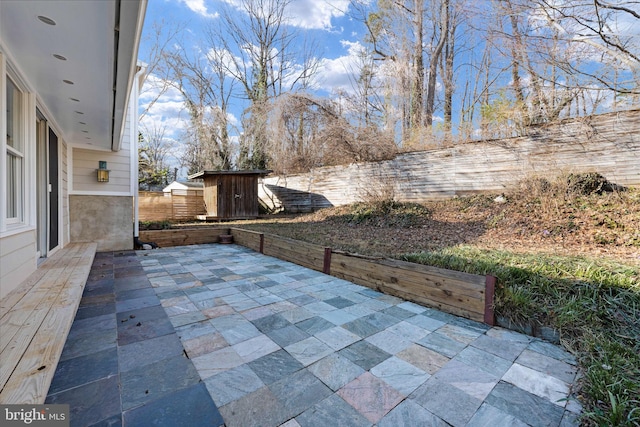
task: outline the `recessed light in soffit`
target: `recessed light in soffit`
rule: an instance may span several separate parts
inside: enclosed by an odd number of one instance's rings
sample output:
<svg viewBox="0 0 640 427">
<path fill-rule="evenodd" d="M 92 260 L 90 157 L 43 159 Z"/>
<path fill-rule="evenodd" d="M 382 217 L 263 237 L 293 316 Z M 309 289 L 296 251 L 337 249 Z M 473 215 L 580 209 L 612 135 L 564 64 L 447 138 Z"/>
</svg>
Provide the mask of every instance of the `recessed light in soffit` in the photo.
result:
<svg viewBox="0 0 640 427">
<path fill-rule="evenodd" d="M 66 79 L 62 81 L 67 84 L 72 85 L 74 84 L 74 82 Z"/>
<path fill-rule="evenodd" d="M 41 15 L 37 17 L 40 21 L 48 25 L 55 26 L 56 24 L 56 22 L 50 18 Z"/>
<path fill-rule="evenodd" d="M 53 54 L 53 57 L 57 59 L 62 61 L 66 61 L 67 59 L 67 58 L 61 55 L 57 54 Z"/>
<path fill-rule="evenodd" d="M 80 101 L 79 99 L 70 97 L 69 99 L 75 102 L 80 102 Z"/>
</svg>

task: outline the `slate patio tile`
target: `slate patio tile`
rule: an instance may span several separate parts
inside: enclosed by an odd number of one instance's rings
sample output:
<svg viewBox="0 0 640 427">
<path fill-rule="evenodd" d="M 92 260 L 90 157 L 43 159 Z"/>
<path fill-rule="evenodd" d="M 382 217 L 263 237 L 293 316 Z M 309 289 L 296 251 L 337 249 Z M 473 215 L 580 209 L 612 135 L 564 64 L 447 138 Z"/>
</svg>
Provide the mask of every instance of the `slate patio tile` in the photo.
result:
<svg viewBox="0 0 640 427">
<path fill-rule="evenodd" d="M 71 425 L 76 426 L 88 426 L 121 414 L 120 397 L 120 393 L 118 385 L 118 376 L 114 375 L 73 388 L 57 393 L 48 395 L 44 403 L 53 404 L 69 404 Z"/>
<path fill-rule="evenodd" d="M 467 427 L 479 427 L 496 426 L 527 427 L 528 424 L 486 403 L 483 403 L 476 413 L 471 419 L 467 425 Z"/>
<path fill-rule="evenodd" d="M 320 317 L 324 318 L 335 325 L 342 325 L 354 320 L 358 317 L 341 309 L 337 309 L 326 313 L 321 314 Z"/>
<path fill-rule="evenodd" d="M 364 341 L 359 341 L 339 351 L 339 354 L 348 359 L 365 370 L 368 370 L 392 356 L 391 355 L 371 343 Z"/>
<path fill-rule="evenodd" d="M 339 297 L 334 297 L 329 299 L 325 299 L 324 302 L 333 306 L 339 309 L 340 309 L 351 306 L 355 304 L 354 302 L 344 298 L 337 296 Z"/>
<path fill-rule="evenodd" d="M 302 369 L 268 386 L 274 395 L 283 406 L 289 418 L 295 417 L 305 411 L 332 394 L 331 390 L 306 369 Z"/>
<path fill-rule="evenodd" d="M 447 423 L 410 399 L 405 399 L 378 422 L 376 427 L 395 427 L 413 425 L 411 426 L 430 427 L 449 427 Z M 496 427 L 499 425 L 488 425 L 485 427 Z"/>
<path fill-rule="evenodd" d="M 416 389 L 429 379 L 430 375 L 424 371 L 405 361 L 396 357 L 392 357 L 371 368 L 370 372 L 375 376 L 391 386 L 405 396 L 408 396 Z"/>
<path fill-rule="evenodd" d="M 305 366 L 307 366 L 321 359 L 329 354 L 333 351 L 331 348 L 315 337 L 311 337 L 285 347 L 285 350 Z"/>
<path fill-rule="evenodd" d="M 214 401 L 218 407 L 225 405 L 246 395 L 259 389 L 265 385 L 261 379 L 256 374 L 248 365 L 244 364 L 237 367 L 208 378 L 205 380 L 205 384 Z"/>
<path fill-rule="evenodd" d="M 220 349 L 191 359 L 201 378 L 204 380 L 212 376 L 231 369 L 243 364 L 243 360 L 232 347 L 225 347 Z"/>
<path fill-rule="evenodd" d="M 239 343 L 262 335 L 260 331 L 250 322 L 246 321 L 228 329 L 221 330 L 220 333 L 224 338 L 230 345 L 234 345 Z"/>
<path fill-rule="evenodd" d="M 546 399 L 537 396 L 506 382 L 500 381 L 485 400 L 486 403 L 534 427 L 551 426 L 559 425 L 562 419 L 564 411 L 561 407 L 550 402 Z"/>
<path fill-rule="evenodd" d="M 398 353 L 396 356 L 430 374 L 434 374 L 436 372 L 450 360 L 448 358 L 432 350 L 430 350 L 417 344 L 413 344 L 404 350 Z"/>
<path fill-rule="evenodd" d="M 328 321 L 322 318 L 318 317 L 313 317 L 297 323 L 294 325 L 311 335 L 313 335 L 324 330 L 334 327 L 335 325 Z"/>
<path fill-rule="evenodd" d="M 357 335 L 363 338 L 365 338 L 377 333 L 383 330 L 384 328 L 374 325 L 367 321 L 368 316 L 364 316 L 342 325 L 344 328 Z"/>
<path fill-rule="evenodd" d="M 417 342 L 419 344 L 429 349 L 433 350 L 450 358 L 452 358 L 465 348 L 468 345 L 437 332 L 434 332 L 429 334 Z"/>
<path fill-rule="evenodd" d="M 294 324 L 311 318 L 316 315 L 301 307 L 297 307 L 292 309 L 283 311 L 278 313 L 289 322 Z"/>
<path fill-rule="evenodd" d="M 164 318 L 159 318 L 151 320 L 146 320 L 136 317 L 125 322 L 127 326 L 123 326 L 122 320 L 118 325 L 118 343 L 120 346 L 144 340 L 169 334 L 174 332 L 174 328 L 165 314 Z"/>
<path fill-rule="evenodd" d="M 265 386 L 257 390 L 227 404 L 219 408 L 220 412 L 223 416 L 226 427 L 254 427 L 277 426 L 289 419 L 288 412 L 284 406 L 274 395 L 269 388 Z"/>
<path fill-rule="evenodd" d="M 406 301 L 405 302 L 398 304 L 397 307 L 398 307 L 411 312 L 415 314 L 419 314 L 424 312 L 427 308 L 423 306 L 412 302 Z"/>
<path fill-rule="evenodd" d="M 531 350 L 526 350 L 516 359 L 516 363 L 536 370 L 552 376 L 569 384 L 575 380 L 576 374 L 576 367 L 565 362 L 559 360 Z"/>
<path fill-rule="evenodd" d="M 512 365 L 502 378 L 503 381 L 507 382 L 535 395 L 546 399 L 559 406 L 564 407 L 566 403 L 564 399 L 569 395 L 570 390 L 568 384 L 554 377 L 516 363 Z"/>
<path fill-rule="evenodd" d="M 401 320 L 404 320 L 408 318 L 412 317 L 416 314 L 408 310 L 406 310 L 396 305 L 393 306 L 385 309 L 380 312 L 386 314 Z"/>
<path fill-rule="evenodd" d="M 304 367 L 300 362 L 283 349 L 281 349 L 263 356 L 248 363 L 247 366 L 261 379 L 263 383 L 268 385 L 292 374 L 300 370 Z"/>
<path fill-rule="evenodd" d="M 269 316 L 263 317 L 253 320 L 253 324 L 263 333 L 266 333 L 276 329 L 280 329 L 291 325 L 291 323 L 280 314 L 276 313 Z"/>
<path fill-rule="evenodd" d="M 573 365 L 577 365 L 577 361 L 575 357 L 563 349 L 557 346 L 547 342 L 536 339 L 531 342 L 527 348 L 528 349 L 547 356 L 564 362 Z"/>
<path fill-rule="evenodd" d="M 49 394 L 53 394 L 110 376 L 117 375 L 118 371 L 117 350 L 115 346 L 107 349 L 83 356 L 78 357 L 65 360 L 58 363 L 53 379 L 48 391 Z"/>
<path fill-rule="evenodd" d="M 450 424 L 455 427 L 461 427 L 466 425 L 476 412 L 482 403 L 482 400 L 476 398 L 453 386 L 432 377 L 414 392 L 411 397 L 418 404 Z"/>
<path fill-rule="evenodd" d="M 416 342 L 423 338 L 431 332 L 411 323 L 404 321 L 402 321 L 386 329 L 389 330 L 388 331 L 406 339 L 413 342 Z"/>
<path fill-rule="evenodd" d="M 447 324 L 436 330 L 439 333 L 445 335 L 453 339 L 465 344 L 469 344 L 479 337 L 483 333 L 459 326 Z"/>
<path fill-rule="evenodd" d="M 337 391 L 337 394 L 354 408 L 367 419 L 372 423 L 376 423 L 403 400 L 404 396 L 381 380 L 377 378 L 367 371 L 360 376 Z"/>
<path fill-rule="evenodd" d="M 243 311 L 242 314 L 247 320 L 251 321 L 274 314 L 274 312 L 268 308 L 260 306 Z"/>
<path fill-rule="evenodd" d="M 450 361 L 434 374 L 434 377 L 440 381 L 456 387 L 479 400 L 484 400 L 501 378 L 499 378 L 475 367 L 467 365 L 454 359 Z"/>
<path fill-rule="evenodd" d="M 200 382 L 200 378 L 191 361 L 182 354 L 130 370 L 120 375 L 122 407 L 124 411 L 145 404 L 179 390 Z"/>
<path fill-rule="evenodd" d="M 350 405 L 337 395 L 333 394 L 332 395 L 314 405 L 298 416 L 294 419 L 300 427 L 335 426 L 364 427 L 372 425 L 365 417 L 358 412 Z M 281 427 L 290 427 L 286 424 Z"/>
<path fill-rule="evenodd" d="M 123 414 L 125 425 L 138 426 L 159 426 L 163 427 L 186 426 L 205 426 L 219 427 L 224 425 L 224 420 L 212 400 L 203 383 L 200 383 L 167 395 L 140 407 L 128 411 Z"/>
<path fill-rule="evenodd" d="M 410 323 L 432 332 L 438 329 L 447 323 L 422 314 L 418 314 L 414 316 L 406 319 L 406 322 Z"/>
<path fill-rule="evenodd" d="M 194 323 L 200 322 L 208 318 L 199 311 L 195 311 L 189 313 L 176 315 L 169 317 L 170 321 L 175 328 L 189 324 Z"/>
<path fill-rule="evenodd" d="M 363 368 L 355 364 L 346 358 L 336 353 L 333 353 L 309 366 L 308 370 L 334 391 L 336 391 L 351 381 L 365 372 Z"/>
<path fill-rule="evenodd" d="M 404 350 L 413 344 L 412 342 L 402 337 L 387 330 L 385 330 L 370 336 L 364 340 L 374 345 L 388 353 L 394 355 Z"/>
<path fill-rule="evenodd" d="M 502 377 L 511 366 L 511 362 L 488 352 L 472 347 L 467 347 L 454 357 L 454 359 L 467 364 L 467 365 L 474 366 L 487 372 L 497 377 Z"/>
<path fill-rule="evenodd" d="M 286 347 L 290 345 L 305 339 L 309 337 L 309 334 L 294 325 L 290 325 L 283 328 L 270 331 L 266 335 L 281 347 Z"/>
<path fill-rule="evenodd" d="M 126 372 L 136 368 L 178 355 L 183 354 L 183 347 L 179 339 L 175 333 L 145 340 L 118 347 L 119 353 L 119 367 L 121 372 Z"/>
<path fill-rule="evenodd" d="M 190 358 L 194 358 L 217 350 L 228 346 L 229 344 L 219 332 L 212 332 L 196 336 L 193 338 L 188 339 L 182 338 L 182 343 L 185 350 Z"/>
<path fill-rule="evenodd" d="M 262 334 L 255 337 L 231 346 L 241 358 L 246 363 L 259 358 L 267 354 L 271 353 L 280 349 L 280 347 L 267 336 Z"/>
<path fill-rule="evenodd" d="M 341 327 L 337 326 L 336 327 L 324 330 L 314 335 L 319 339 L 336 351 L 348 346 L 361 339 L 359 336 L 352 333 Z"/>
<path fill-rule="evenodd" d="M 500 339 L 485 335 L 481 335 L 474 341 L 470 345 L 498 356 L 509 361 L 513 362 L 523 351 L 527 347 L 527 343 L 522 343 L 505 340 Z"/>
<path fill-rule="evenodd" d="M 205 320 L 205 321 L 198 322 L 185 325 L 175 328 L 177 334 L 182 341 L 188 340 L 203 335 L 217 332 L 215 328 L 209 321 Z"/>
</svg>

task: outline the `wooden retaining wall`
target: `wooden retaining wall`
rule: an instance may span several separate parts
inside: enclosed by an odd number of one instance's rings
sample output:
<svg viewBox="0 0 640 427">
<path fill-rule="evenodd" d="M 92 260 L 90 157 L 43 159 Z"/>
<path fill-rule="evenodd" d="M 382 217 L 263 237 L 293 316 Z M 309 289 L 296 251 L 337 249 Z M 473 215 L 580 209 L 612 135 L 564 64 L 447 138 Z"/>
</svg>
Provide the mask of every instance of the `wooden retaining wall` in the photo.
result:
<svg viewBox="0 0 640 427">
<path fill-rule="evenodd" d="M 206 212 L 203 195 L 203 190 L 174 190 L 168 195 L 162 192 L 139 192 L 139 221 L 190 221 L 195 220 L 196 216 L 206 214 Z"/>
<path fill-rule="evenodd" d="M 391 193 L 398 201 L 417 202 L 483 192 L 502 192 L 514 186 L 518 181 L 531 176 L 550 178 L 566 173 L 599 172 L 612 182 L 626 186 L 640 186 L 640 109 L 588 117 L 570 119 L 551 124 L 531 127 L 527 136 L 497 140 L 488 140 L 456 145 L 448 148 L 400 154 L 394 160 L 318 168 L 306 174 L 265 178 L 259 187 L 259 196 L 263 204 L 272 208 L 282 208 L 290 212 L 304 212 L 326 207 L 348 204 Z"/>
<path fill-rule="evenodd" d="M 287 261 L 392 295 L 427 306 L 433 307 L 452 314 L 493 325 L 494 321 L 493 304 L 496 277 L 476 275 L 396 260 L 367 257 L 335 251 L 327 248 L 274 235 L 234 228 L 230 228 L 229 233 L 234 236 L 234 242 L 265 254 Z"/>
<path fill-rule="evenodd" d="M 229 229 L 221 227 L 200 227 L 198 228 L 182 228 L 162 230 L 139 230 L 139 239 L 143 242 L 154 242 L 160 247 L 167 247 L 214 243 L 220 242 L 220 235 L 228 234 Z"/>
</svg>

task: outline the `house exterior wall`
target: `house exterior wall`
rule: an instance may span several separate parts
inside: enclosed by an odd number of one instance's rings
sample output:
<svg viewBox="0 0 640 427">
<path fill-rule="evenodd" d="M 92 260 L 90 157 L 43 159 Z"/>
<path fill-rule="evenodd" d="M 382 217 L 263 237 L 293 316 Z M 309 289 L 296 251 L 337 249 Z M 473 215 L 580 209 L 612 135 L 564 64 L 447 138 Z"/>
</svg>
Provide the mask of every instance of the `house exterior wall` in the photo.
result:
<svg viewBox="0 0 640 427">
<path fill-rule="evenodd" d="M 89 241 L 98 243 L 97 251 L 111 251 L 133 249 L 133 198 L 120 196 L 86 195 L 70 195 L 71 241 L 78 242 Z"/>
<path fill-rule="evenodd" d="M 2 298 L 14 289 L 36 269 L 36 237 L 35 228 L 24 232 L 0 238 L 0 298 Z"/>
<path fill-rule="evenodd" d="M 19 88 L 21 101 L 18 118 L 22 141 L 22 161 L 19 173 L 19 185 L 20 217 L 16 219 L 7 215 L 9 178 L 5 167 L 10 151 L 6 137 L 0 138 L 0 226 L 0 298 L 4 297 L 19 286 L 37 267 L 40 254 L 38 250 L 38 210 L 37 149 L 38 145 L 37 110 L 42 114 L 47 125 L 58 136 L 57 168 L 58 172 L 57 229 L 57 247 L 44 249 L 49 255 L 73 241 L 95 241 L 99 243 L 98 250 L 121 250 L 133 248 L 134 196 L 137 192 L 137 122 L 138 86 L 134 85 L 131 95 L 121 147 L 119 152 L 92 150 L 69 142 L 56 124 L 55 112 L 44 103 L 38 92 L 45 89 L 36 87 L 25 77 L 0 39 L 0 136 L 8 132 L 5 116 L 7 109 L 7 82 L 9 78 Z M 111 171 L 111 180 L 107 183 L 97 183 L 96 171 L 99 160 L 106 160 Z"/>
<path fill-rule="evenodd" d="M 71 175 L 71 189 L 69 195 L 69 221 L 70 241 L 92 241 L 98 243 L 98 251 L 128 250 L 133 248 L 134 222 L 134 198 L 137 188 L 137 121 L 138 89 L 135 85 L 131 95 L 120 152 L 91 150 L 81 147 L 72 147 L 69 162 L 72 166 Z M 96 172 L 100 161 L 106 161 L 110 173 L 109 182 L 98 182 Z"/>
</svg>

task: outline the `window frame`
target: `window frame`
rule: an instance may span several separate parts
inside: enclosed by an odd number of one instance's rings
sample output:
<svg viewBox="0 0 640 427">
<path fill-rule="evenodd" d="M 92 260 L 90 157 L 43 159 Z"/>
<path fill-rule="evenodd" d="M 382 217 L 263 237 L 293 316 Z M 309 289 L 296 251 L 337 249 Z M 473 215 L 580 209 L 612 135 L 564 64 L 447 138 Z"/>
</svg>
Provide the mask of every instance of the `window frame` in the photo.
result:
<svg viewBox="0 0 640 427">
<path fill-rule="evenodd" d="M 3 117 L 0 121 L 0 164 L 2 168 L 0 175 L 0 238 L 27 231 L 35 228 L 36 216 L 34 210 L 35 202 L 35 181 L 32 176 L 35 172 L 35 120 L 36 96 L 18 70 L 10 61 L 10 56 L 0 47 L 0 113 Z M 9 79 L 20 97 L 17 126 L 21 141 L 17 148 L 8 145 L 6 120 L 7 116 L 7 92 Z M 9 186 L 7 169 L 9 155 L 17 156 L 20 165 L 16 175 L 18 212 L 16 216 L 8 217 L 8 184 Z"/>
<path fill-rule="evenodd" d="M 25 156 L 26 141 L 25 128 L 25 105 L 26 95 L 9 75 L 5 72 L 4 84 L 5 104 L 9 88 L 10 83 L 13 88 L 14 92 L 13 96 L 19 98 L 13 103 L 17 108 L 12 108 L 12 127 L 15 126 L 14 133 L 17 144 L 9 145 L 8 140 L 5 139 L 4 144 L 6 152 L 4 164 L 6 168 L 5 180 L 6 196 L 5 201 L 4 216 L 7 226 L 25 223 L 25 180 L 26 182 L 25 165 L 26 161 Z M 11 169 L 9 166 L 9 157 L 15 158 L 15 163 Z M 15 215 L 9 216 L 10 205 L 14 205 Z M 9 106 L 5 105 L 4 112 L 9 113 Z M 5 123 L 7 127 L 9 123 L 8 117 L 5 116 Z M 9 177 L 10 170 L 13 170 L 13 177 Z M 4 134 L 8 136 L 8 128 Z M 12 199 L 12 203 L 8 204 L 10 199 Z M 10 189 L 10 183 L 14 184 Z"/>
</svg>

